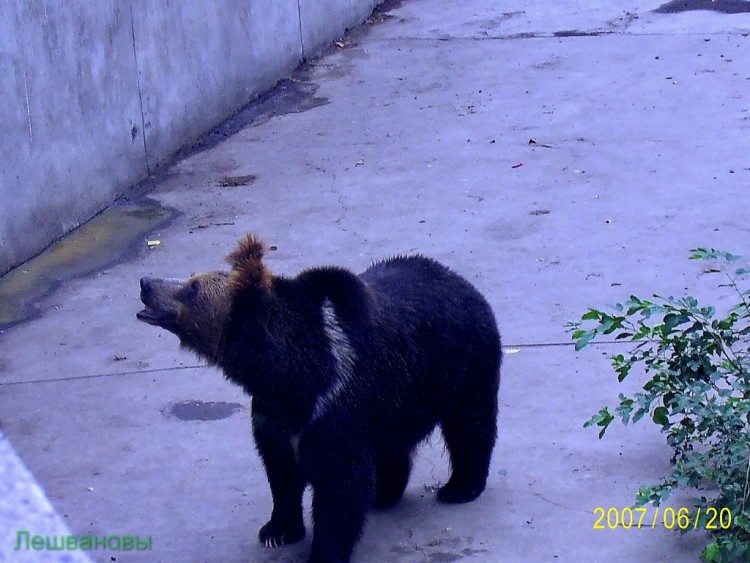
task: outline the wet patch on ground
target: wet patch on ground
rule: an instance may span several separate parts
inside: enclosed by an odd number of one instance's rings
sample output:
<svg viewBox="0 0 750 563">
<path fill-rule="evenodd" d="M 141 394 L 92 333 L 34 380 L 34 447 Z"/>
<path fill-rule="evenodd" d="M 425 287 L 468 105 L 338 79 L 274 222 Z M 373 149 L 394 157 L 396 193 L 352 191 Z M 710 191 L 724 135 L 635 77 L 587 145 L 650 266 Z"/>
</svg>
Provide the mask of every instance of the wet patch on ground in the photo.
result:
<svg viewBox="0 0 750 563">
<path fill-rule="evenodd" d="M 474 558 L 478 556 L 482 559 L 485 559 L 488 552 L 488 549 L 475 549 L 468 547 L 474 543 L 474 538 L 463 538 L 458 537 L 444 538 L 434 538 L 421 545 L 417 545 L 414 541 L 410 530 L 408 545 L 402 545 L 391 548 L 391 552 L 397 556 L 406 556 L 418 553 L 424 556 L 424 560 L 430 563 L 453 563 L 461 560 L 465 558 Z"/>
<path fill-rule="evenodd" d="M 0 331 L 11 326 L 38 316 L 40 302 L 64 282 L 96 273 L 148 249 L 147 239 L 153 233 L 167 224 L 176 217 L 177 211 L 162 206 L 153 199 L 143 198 L 134 201 L 126 200 L 120 201 L 56 242 L 38 256 L 0 277 Z"/>
<path fill-rule="evenodd" d="M 389 11 L 399 8 L 403 1 L 391 1 L 387 0 L 384 3 L 375 7 L 371 15 L 359 26 L 350 31 L 347 29 L 347 35 L 353 35 L 353 31 L 363 31 L 365 27 L 367 27 L 383 23 L 396 17 L 389 13 Z"/>
<path fill-rule="evenodd" d="M 367 35 L 371 28 L 393 18 L 390 12 L 400 7 L 404 0 L 386 0 L 375 8 L 372 14 L 364 23 L 346 31 L 345 36 L 334 42 L 324 51 L 309 61 L 303 61 L 290 78 L 280 80 L 274 88 L 248 103 L 226 121 L 219 125 L 195 143 L 182 149 L 174 156 L 173 161 L 183 160 L 203 151 L 212 149 L 228 137 L 232 136 L 246 127 L 260 125 L 275 117 L 296 113 L 300 113 L 329 103 L 328 98 L 316 96 L 319 86 L 312 78 L 317 65 L 325 65 L 325 58 L 337 50 L 350 48 L 359 44 Z"/>
<path fill-rule="evenodd" d="M 201 152 L 214 148 L 221 142 L 237 133 L 246 127 L 260 125 L 275 117 L 295 113 L 300 113 L 327 104 L 329 99 L 315 96 L 319 86 L 311 80 L 311 66 L 303 63 L 290 78 L 283 79 L 277 83 L 276 87 L 247 104 L 226 121 L 216 127 L 205 136 L 192 145 L 182 149 L 174 156 L 173 161 L 182 160 Z"/>
<path fill-rule="evenodd" d="M 525 15 L 525 11 L 521 10 L 520 11 L 504 12 L 498 16 L 481 20 L 482 21 L 473 21 L 464 23 L 463 27 L 473 27 L 477 26 L 482 29 L 484 34 L 488 31 L 492 31 L 500 28 L 510 20 L 521 16 Z"/>
<path fill-rule="evenodd" d="M 562 38 L 571 37 L 594 37 L 611 34 L 611 31 L 585 31 L 574 29 L 572 30 L 565 30 L 554 32 L 552 36 Z"/>
<path fill-rule="evenodd" d="M 323 51 L 317 58 L 322 58 L 338 47 L 339 48 L 347 47 L 355 45 L 362 39 L 366 37 L 372 27 L 394 19 L 396 16 L 390 13 L 403 5 L 404 0 L 384 0 L 375 7 L 370 15 L 362 23 L 351 28 L 346 28 L 344 36 L 333 42 L 328 49 Z M 406 20 L 401 19 L 402 22 Z"/>
<path fill-rule="evenodd" d="M 219 180 L 218 185 L 221 187 L 236 187 L 249 185 L 253 183 L 258 179 L 257 175 L 253 174 L 248 175 L 234 176 L 226 176 Z"/>
<path fill-rule="evenodd" d="M 178 212 L 161 207 L 157 202 L 143 197 L 136 202 L 122 201 L 114 205 L 52 245 L 37 257 L 0 277 L 0 334 L 3 329 L 38 316 L 40 301 L 51 293 L 64 281 L 90 275 L 136 254 L 139 249 L 147 249 L 145 237 L 174 218 Z M 332 51 L 356 45 L 366 36 L 371 28 L 394 17 L 389 12 L 400 7 L 404 0 L 384 0 L 364 23 L 346 32 L 345 36 L 311 62 L 303 62 L 291 76 L 278 82 L 276 87 L 245 105 L 232 117 L 218 126 L 194 144 L 180 150 L 169 161 L 176 162 L 214 147 L 247 126 L 260 125 L 277 116 L 303 112 L 329 103 L 328 98 L 316 96 L 319 85 L 313 81 L 316 68 Z M 238 177 L 226 177 L 221 184 L 224 188 L 251 185 L 257 178 L 253 175 Z M 165 178 L 163 173 L 133 188 L 134 193 L 144 194 L 156 179 Z"/>
<path fill-rule="evenodd" d="M 688 11 L 703 10 L 712 11 L 729 14 L 746 13 L 750 13 L 750 1 L 744 0 L 674 0 L 664 4 L 652 11 L 656 13 L 678 13 Z"/>
<path fill-rule="evenodd" d="M 219 420 L 228 418 L 243 408 L 241 404 L 237 403 L 217 402 L 206 402 L 198 400 L 189 400 L 171 404 L 162 411 L 168 417 L 173 417 L 183 421 L 208 421 Z"/>
</svg>

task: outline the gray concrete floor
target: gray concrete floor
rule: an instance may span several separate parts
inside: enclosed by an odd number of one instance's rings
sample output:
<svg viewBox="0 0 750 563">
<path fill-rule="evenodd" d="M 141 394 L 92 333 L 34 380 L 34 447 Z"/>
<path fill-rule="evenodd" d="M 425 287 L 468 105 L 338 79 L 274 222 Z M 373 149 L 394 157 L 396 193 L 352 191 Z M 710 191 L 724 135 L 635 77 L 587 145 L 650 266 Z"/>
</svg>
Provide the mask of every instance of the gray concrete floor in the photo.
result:
<svg viewBox="0 0 750 563">
<path fill-rule="evenodd" d="M 257 231 L 278 248 L 267 259 L 277 273 L 292 274 L 308 266 L 333 263 L 360 270 L 373 259 L 416 250 L 450 264 L 484 291 L 496 311 L 506 343 L 498 444 L 487 491 L 478 501 L 459 507 L 437 506 L 429 487 L 445 479 L 448 467 L 438 435 L 421 448 L 405 499 L 396 509 L 373 515 L 354 557 L 359 562 L 538 561 L 694 561 L 706 537 L 699 533 L 684 536 L 662 529 L 594 531 L 594 507 L 630 506 L 639 485 L 655 482 L 667 470 L 669 453 L 662 437 L 649 426 L 615 427 L 602 442 L 581 424 L 622 390 L 638 388 L 638 378 L 618 387 L 605 355 L 621 348 L 602 346 L 575 353 L 563 326 L 592 306 L 602 306 L 633 294 L 710 294 L 699 265 L 685 260 L 693 246 L 713 246 L 743 254 L 749 246 L 746 195 L 750 172 L 750 14 L 736 2 L 694 3 L 710 10 L 686 10 L 692 2 L 673 2 L 659 13 L 660 1 L 529 2 L 410 0 L 392 8 L 382 22 L 351 37 L 285 86 L 294 96 L 271 97 L 249 126 L 173 165 L 148 196 L 182 213 L 167 227 L 149 236 L 162 244 L 92 275 L 68 281 L 42 302 L 39 317 L 0 333 L 0 425 L 73 533 L 152 535 L 151 552 L 94 552 L 97 561 L 303 561 L 310 541 L 271 552 L 256 543 L 256 531 L 270 513 L 270 494 L 249 434 L 248 397 L 178 348 L 176 338 L 136 322 L 140 275 L 180 276 L 221 266 L 223 257 L 245 231 Z M 0 559 L 18 560 L 11 547 L 0 545 Z"/>
</svg>

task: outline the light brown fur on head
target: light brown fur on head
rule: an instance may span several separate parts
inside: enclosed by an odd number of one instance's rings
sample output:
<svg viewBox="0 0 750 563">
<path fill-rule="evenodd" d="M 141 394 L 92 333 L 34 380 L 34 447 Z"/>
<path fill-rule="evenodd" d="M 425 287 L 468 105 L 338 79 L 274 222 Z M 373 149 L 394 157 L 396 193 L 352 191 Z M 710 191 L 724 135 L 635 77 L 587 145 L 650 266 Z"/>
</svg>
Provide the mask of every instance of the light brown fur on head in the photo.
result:
<svg viewBox="0 0 750 563">
<path fill-rule="evenodd" d="M 141 278 L 141 299 L 146 307 L 136 316 L 144 322 L 161 327 L 179 336 L 182 344 L 213 363 L 218 363 L 224 333 L 235 299 L 238 295 L 270 290 L 272 275 L 261 261 L 266 247 L 256 235 L 248 234 L 240 242 L 237 248 L 227 256 L 227 261 L 232 267 L 231 272 L 219 271 L 197 274 L 185 281 L 171 279 Z"/>
<path fill-rule="evenodd" d="M 211 362 L 217 362 L 218 353 L 231 307 L 231 297 L 228 281 L 229 277 L 226 272 L 209 272 L 195 275 L 187 280 L 148 278 L 141 278 L 141 299 L 146 307 L 136 315 L 142 321 L 168 330 L 179 337 L 182 344 Z"/>
<path fill-rule="evenodd" d="M 231 289 L 236 294 L 255 289 L 269 289 L 271 285 L 271 273 L 262 262 L 267 247 L 257 235 L 249 233 L 239 242 L 239 246 L 227 256 L 226 260 L 232 267 L 229 282 Z"/>
</svg>

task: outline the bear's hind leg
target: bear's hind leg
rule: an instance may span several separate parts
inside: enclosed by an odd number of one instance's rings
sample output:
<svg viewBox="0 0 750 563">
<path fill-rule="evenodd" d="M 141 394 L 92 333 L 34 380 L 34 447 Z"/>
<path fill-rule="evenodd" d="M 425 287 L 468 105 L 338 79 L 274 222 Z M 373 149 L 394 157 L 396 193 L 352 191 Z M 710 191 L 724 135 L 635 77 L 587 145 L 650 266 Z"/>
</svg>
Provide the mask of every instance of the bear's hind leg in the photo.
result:
<svg viewBox="0 0 750 563">
<path fill-rule="evenodd" d="M 440 422 L 443 437 L 451 459 L 451 476 L 447 483 L 438 490 L 437 497 L 439 501 L 446 503 L 464 503 L 474 500 L 484 491 L 488 475 L 491 456 L 495 445 L 497 429 L 497 385 L 470 394 L 458 403 L 451 413 Z"/>
<path fill-rule="evenodd" d="M 344 433 L 332 425 L 325 428 L 321 427 L 321 432 L 314 436 L 313 432 L 307 433 L 300 449 L 301 460 L 313 488 L 313 534 L 311 552 L 308 563 L 342 563 L 350 561 L 352 551 L 364 528 L 366 517 L 375 496 L 375 464 L 370 452 L 354 445 Z"/>
<path fill-rule="evenodd" d="M 386 509 L 395 505 L 402 497 L 408 481 L 412 465 L 410 451 L 392 454 L 381 454 L 376 457 L 376 491 L 374 505 L 375 509 Z"/>
<path fill-rule="evenodd" d="M 257 448 L 265 467 L 273 499 L 273 508 L 270 520 L 260 528 L 258 536 L 261 543 L 268 547 L 276 547 L 297 542 L 305 536 L 302 508 L 302 497 L 306 484 L 295 457 L 295 452 L 292 443 L 280 429 L 263 417 L 253 414 L 253 427 Z"/>
</svg>

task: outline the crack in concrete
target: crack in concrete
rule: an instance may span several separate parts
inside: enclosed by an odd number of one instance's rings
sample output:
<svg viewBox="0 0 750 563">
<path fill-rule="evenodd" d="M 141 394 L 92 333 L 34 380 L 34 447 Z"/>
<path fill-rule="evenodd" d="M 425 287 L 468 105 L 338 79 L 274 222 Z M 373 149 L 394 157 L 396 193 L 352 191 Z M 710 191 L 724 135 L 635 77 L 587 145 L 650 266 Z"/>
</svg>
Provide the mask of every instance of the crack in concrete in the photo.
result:
<svg viewBox="0 0 750 563">
<path fill-rule="evenodd" d="M 414 539 L 414 535 L 412 529 L 407 529 L 408 535 L 406 542 L 414 551 L 419 553 L 427 558 L 428 555 L 423 547 L 419 546 Z"/>
<path fill-rule="evenodd" d="M 30 146 L 33 145 L 33 138 L 32 117 L 30 107 L 27 75 L 25 67 L 23 73 L 24 81 L 24 85 L 25 101 L 28 123 L 29 136 Z"/>
<path fill-rule="evenodd" d="M 361 243 L 367 243 L 370 242 L 356 231 L 351 231 L 344 227 L 342 223 L 346 217 L 350 209 L 345 202 L 344 194 L 336 188 L 337 176 L 335 172 L 330 171 L 323 167 L 308 162 L 307 164 L 319 172 L 331 176 L 331 183 L 329 191 L 332 195 L 336 197 L 341 210 L 340 215 L 334 220 L 334 224 L 343 232 L 354 235 Z"/>
<path fill-rule="evenodd" d="M 335 187 L 337 178 L 335 173 L 331 173 L 332 178 L 331 181 L 330 193 L 337 197 L 337 200 L 341 209 L 341 213 L 337 219 L 334 222 L 342 231 L 347 232 L 349 231 L 341 225 L 341 221 L 345 218 L 349 208 L 345 204 L 343 198 L 343 194 Z"/>
<path fill-rule="evenodd" d="M 303 61 L 306 59 L 303 35 L 302 24 L 301 7 L 300 0 L 297 1 L 298 13 L 298 25 L 300 41 L 301 57 Z"/>
<path fill-rule="evenodd" d="M 397 37 L 379 38 L 371 42 L 393 43 L 402 42 L 433 42 L 437 43 L 467 41 L 499 41 L 522 40 L 580 38 L 608 36 L 615 37 L 666 37 L 664 32 L 635 32 L 624 30 L 616 31 L 599 28 L 591 30 L 559 30 L 551 32 L 522 32 L 505 35 L 498 35 L 478 36 L 474 35 L 466 36 L 446 35 L 438 37 L 401 36 Z M 726 37 L 747 36 L 747 31 L 740 29 L 739 30 L 694 32 L 669 32 L 668 37 Z"/>
<path fill-rule="evenodd" d="M 161 372 L 165 372 L 196 369 L 203 368 L 207 368 L 210 366 L 200 364 L 195 365 L 174 367 L 156 368 L 147 369 L 105 373 L 83 375 L 46 379 L 42 379 L 7 382 L 0 382 L 0 387 L 30 384 L 61 382 L 94 379 L 109 377 L 129 376 Z"/>
<path fill-rule="evenodd" d="M 73 376 L 45 379 L 40 379 L 6 382 L 0 382 L 0 387 L 33 384 L 73 381 L 91 379 L 132 375 L 137 375 L 161 372 L 166 372 L 198 369 L 211 367 L 205 364 L 195 364 L 186 366 L 157 368 L 153 368 L 138 370 L 89 374 Z M 553 342 L 549 343 L 534 343 L 516 344 L 514 343 L 502 345 L 505 351 L 515 348 L 521 349 L 555 347 L 571 347 L 575 346 L 575 342 Z M 621 340 L 620 341 L 611 340 L 607 341 L 592 342 L 588 346 L 592 347 L 615 344 L 620 345 L 630 344 L 630 342 Z M 350 232 L 342 227 L 345 232 Z M 360 237 L 355 232 L 354 235 Z"/>
<path fill-rule="evenodd" d="M 503 345 L 503 349 L 516 348 L 532 348 L 555 347 L 566 347 L 575 346 L 575 342 L 571 341 L 572 342 L 551 342 L 529 343 L 516 343 L 518 344 L 511 343 Z M 603 340 L 589 343 L 588 346 L 596 346 L 616 344 L 620 345 L 633 343 L 631 341 L 623 340 Z"/>
<path fill-rule="evenodd" d="M 570 507 L 549 499 L 540 493 L 528 491 L 517 489 L 509 489 L 510 491 L 523 494 L 534 496 L 545 502 L 564 509 L 577 512 L 582 512 L 588 514 L 594 514 L 593 510 L 588 510 L 580 508 Z"/>
<path fill-rule="evenodd" d="M 365 244 L 369 242 L 366 238 L 359 234 L 356 230 L 352 231 L 349 230 L 343 226 L 342 222 L 346 217 L 349 210 L 344 201 L 344 195 L 340 191 L 335 189 L 336 176 L 334 173 L 330 191 L 332 194 L 336 196 L 341 209 L 341 214 L 334 222 L 343 232 L 354 235 L 361 242 Z"/>
<path fill-rule="evenodd" d="M 151 176 L 151 169 L 149 161 L 145 132 L 145 117 L 143 103 L 143 95 L 138 64 L 137 50 L 136 45 L 133 9 L 132 4 L 130 6 L 131 34 L 136 73 L 136 77 L 137 87 L 141 117 L 141 135 L 143 142 L 144 157 L 146 166 L 147 175 Z"/>
<path fill-rule="evenodd" d="M 639 19 L 639 15 L 637 13 L 623 10 L 623 15 L 620 17 L 611 19 L 607 21 L 607 24 L 611 29 L 622 32 L 623 31 L 628 31 L 630 27 L 633 23 Z"/>
</svg>

